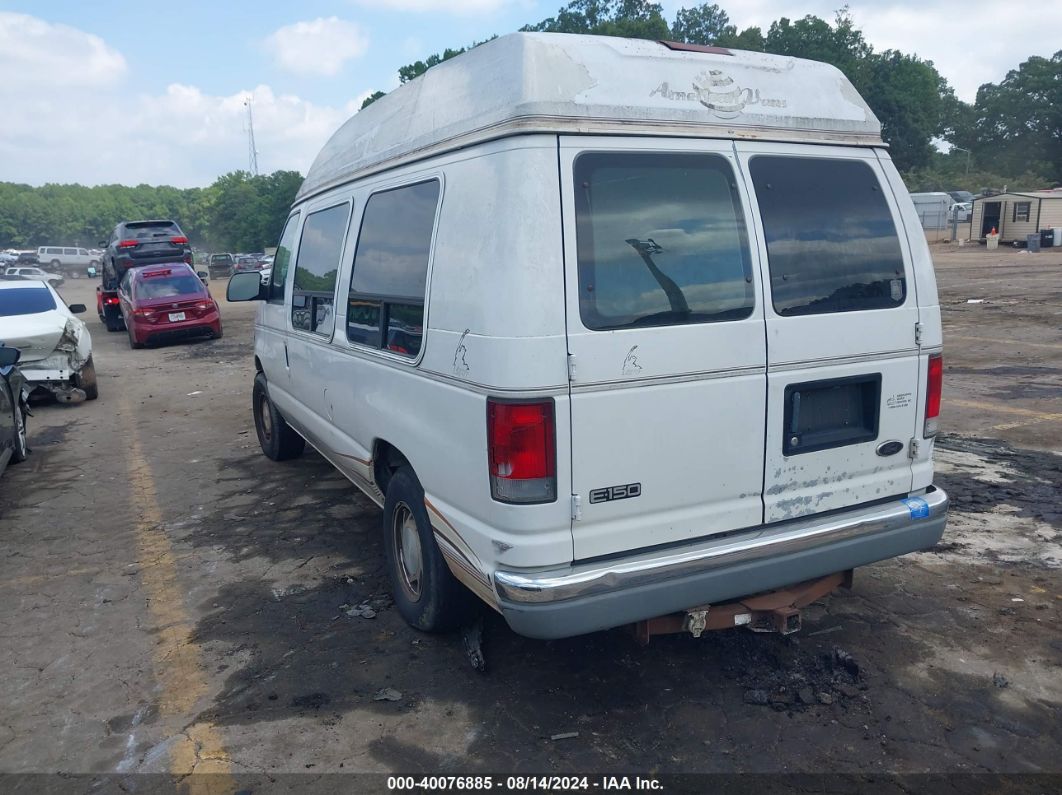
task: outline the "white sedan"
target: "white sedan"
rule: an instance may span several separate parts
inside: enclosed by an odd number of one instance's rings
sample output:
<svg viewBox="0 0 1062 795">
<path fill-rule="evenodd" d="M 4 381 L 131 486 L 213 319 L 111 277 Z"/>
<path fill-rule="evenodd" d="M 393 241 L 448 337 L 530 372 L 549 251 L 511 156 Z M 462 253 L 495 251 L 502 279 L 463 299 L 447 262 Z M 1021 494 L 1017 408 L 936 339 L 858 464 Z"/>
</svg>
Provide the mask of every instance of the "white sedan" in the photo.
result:
<svg viewBox="0 0 1062 795">
<path fill-rule="evenodd" d="M 77 402 L 98 397 L 96 377 L 92 356 L 92 341 L 87 325 L 74 315 L 87 311 L 83 304 L 73 304 L 68 307 L 50 284 L 40 280 L 0 281 L 0 338 L 6 345 L 20 349 L 22 354 L 19 367 L 31 389 L 51 392 L 61 402 Z"/>
</svg>

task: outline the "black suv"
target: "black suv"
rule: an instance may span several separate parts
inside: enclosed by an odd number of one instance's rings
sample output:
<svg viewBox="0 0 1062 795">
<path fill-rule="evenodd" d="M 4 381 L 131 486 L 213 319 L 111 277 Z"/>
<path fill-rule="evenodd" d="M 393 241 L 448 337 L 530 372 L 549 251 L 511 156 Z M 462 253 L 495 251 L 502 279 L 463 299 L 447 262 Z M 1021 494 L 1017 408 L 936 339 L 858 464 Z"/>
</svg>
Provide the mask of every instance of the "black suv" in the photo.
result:
<svg viewBox="0 0 1062 795">
<path fill-rule="evenodd" d="M 116 289 L 124 273 L 131 267 L 154 264 L 184 262 L 191 265 L 193 261 L 192 250 L 187 237 L 176 222 L 171 220 L 124 221 L 116 226 L 109 240 L 100 244 L 104 249 L 102 271 L 104 289 L 112 290 Z"/>
</svg>

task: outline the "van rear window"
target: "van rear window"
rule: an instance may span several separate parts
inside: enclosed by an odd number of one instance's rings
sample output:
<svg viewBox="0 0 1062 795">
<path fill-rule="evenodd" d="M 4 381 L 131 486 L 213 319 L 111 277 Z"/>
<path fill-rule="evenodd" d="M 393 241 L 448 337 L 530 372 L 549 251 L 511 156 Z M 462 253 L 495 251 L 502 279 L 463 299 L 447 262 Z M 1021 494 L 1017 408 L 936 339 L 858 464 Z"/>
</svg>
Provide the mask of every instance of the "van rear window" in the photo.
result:
<svg viewBox="0 0 1062 795">
<path fill-rule="evenodd" d="M 576 208 L 580 312 L 584 326 L 597 330 L 725 321 L 748 317 L 754 308 L 754 288 L 746 230 L 732 168 L 724 157 L 712 154 L 620 153 L 582 153 L 575 162 Z"/>
<path fill-rule="evenodd" d="M 792 316 L 893 308 L 903 304 L 906 297 L 906 282 L 899 238 L 879 181 L 870 166 L 863 161 L 755 155 L 749 162 L 765 233 L 774 309 L 779 315 Z"/>
</svg>

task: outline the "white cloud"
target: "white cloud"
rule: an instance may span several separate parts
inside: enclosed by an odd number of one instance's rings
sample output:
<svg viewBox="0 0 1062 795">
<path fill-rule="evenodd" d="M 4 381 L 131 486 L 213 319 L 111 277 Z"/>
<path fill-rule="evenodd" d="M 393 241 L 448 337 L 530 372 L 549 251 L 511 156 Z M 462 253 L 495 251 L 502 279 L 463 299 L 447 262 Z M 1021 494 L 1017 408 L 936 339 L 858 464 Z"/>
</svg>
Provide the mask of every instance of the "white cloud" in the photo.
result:
<svg viewBox="0 0 1062 795">
<path fill-rule="evenodd" d="M 309 21 L 301 21 L 280 28 L 266 38 L 265 44 L 281 67 L 296 74 L 329 76 L 337 74 L 348 60 L 359 57 L 369 48 L 369 36 L 355 23 L 333 16 Z"/>
<path fill-rule="evenodd" d="M 126 62 L 122 55 L 108 46 L 101 38 L 66 25 L 52 23 L 24 14 L 0 12 L 0 91 L 4 94 L 30 92 L 59 85 L 73 87 L 89 87 L 113 84 L 121 79 L 126 71 Z"/>
<path fill-rule="evenodd" d="M 293 94 L 277 93 L 269 84 L 217 96 L 197 87 L 173 82 L 160 92 L 133 93 L 124 79 L 126 60 L 97 36 L 23 15 L 0 13 L 0 103 L 6 119 L 16 119 L 16 124 L 0 124 L 0 180 L 39 184 L 50 182 L 171 184 L 182 187 L 209 185 L 220 174 L 248 167 L 246 99 L 253 97 L 254 123 L 261 172 L 287 168 L 305 173 L 326 139 L 359 108 L 367 90 L 338 106 L 316 104 Z"/>
<path fill-rule="evenodd" d="M 172 83 L 162 94 L 133 97 L 72 91 L 59 93 L 46 100 L 27 98 L 9 105 L 5 111 L 21 123 L 0 127 L 0 180 L 39 184 L 50 182 L 169 184 L 184 187 L 209 185 L 220 174 L 248 167 L 245 99 L 252 96 L 259 167 L 264 174 L 281 168 L 305 172 L 329 136 L 358 109 L 367 91 L 340 107 L 313 104 L 295 95 L 277 94 L 268 84 L 223 96 L 208 94 L 193 86 Z M 115 124 L 99 124 L 100 119 L 117 120 Z"/>
</svg>

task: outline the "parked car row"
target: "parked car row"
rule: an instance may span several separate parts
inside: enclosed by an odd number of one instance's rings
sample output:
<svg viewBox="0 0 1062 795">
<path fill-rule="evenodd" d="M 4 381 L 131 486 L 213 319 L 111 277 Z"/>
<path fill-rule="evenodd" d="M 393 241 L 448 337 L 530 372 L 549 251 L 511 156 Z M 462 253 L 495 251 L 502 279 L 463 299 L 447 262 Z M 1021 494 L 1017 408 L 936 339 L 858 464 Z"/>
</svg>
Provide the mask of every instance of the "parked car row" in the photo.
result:
<svg viewBox="0 0 1062 795">
<path fill-rule="evenodd" d="M 64 277 L 60 274 L 47 272 L 36 266 L 28 267 L 8 267 L 3 271 L 2 278 L 6 280 L 20 280 L 25 279 L 45 281 L 55 287 L 62 286 L 65 282 Z"/>
<path fill-rule="evenodd" d="M 76 316 L 87 311 L 83 304 L 67 305 L 51 283 L 42 279 L 20 278 L 0 281 L 0 473 L 8 463 L 24 461 L 29 452 L 27 426 L 30 397 L 51 395 L 60 402 L 71 403 L 97 399 L 99 393 L 92 353 L 92 339 L 86 324 Z"/>
</svg>

